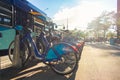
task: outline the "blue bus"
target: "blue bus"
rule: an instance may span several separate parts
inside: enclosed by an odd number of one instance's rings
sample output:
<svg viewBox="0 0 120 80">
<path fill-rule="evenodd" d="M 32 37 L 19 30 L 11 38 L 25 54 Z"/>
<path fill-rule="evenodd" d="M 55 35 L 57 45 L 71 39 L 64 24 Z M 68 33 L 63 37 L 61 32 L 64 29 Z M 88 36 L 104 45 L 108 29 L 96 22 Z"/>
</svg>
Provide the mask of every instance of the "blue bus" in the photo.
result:
<svg viewBox="0 0 120 80">
<path fill-rule="evenodd" d="M 39 30 L 38 28 L 45 27 L 45 23 L 47 22 L 46 18 L 47 20 L 47 15 L 42 11 L 30 3 L 26 0 L 0 0 L 0 51 L 3 50 L 7 50 L 10 44 L 14 39 L 16 34 L 15 30 L 12 28 L 16 25 L 22 25 L 24 27 L 28 27 L 30 28 L 35 32 Z"/>
</svg>

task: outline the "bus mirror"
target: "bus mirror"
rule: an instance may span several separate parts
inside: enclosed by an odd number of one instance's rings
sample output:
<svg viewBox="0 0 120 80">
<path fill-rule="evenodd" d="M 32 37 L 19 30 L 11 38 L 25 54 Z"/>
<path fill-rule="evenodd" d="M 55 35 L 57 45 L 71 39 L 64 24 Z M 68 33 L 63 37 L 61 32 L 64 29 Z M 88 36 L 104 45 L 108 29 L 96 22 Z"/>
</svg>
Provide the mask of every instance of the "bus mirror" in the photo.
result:
<svg viewBox="0 0 120 80">
<path fill-rule="evenodd" d="M 20 25 L 18 25 L 14 27 L 16 28 L 14 29 L 18 30 L 22 30 L 24 28 Z"/>
</svg>

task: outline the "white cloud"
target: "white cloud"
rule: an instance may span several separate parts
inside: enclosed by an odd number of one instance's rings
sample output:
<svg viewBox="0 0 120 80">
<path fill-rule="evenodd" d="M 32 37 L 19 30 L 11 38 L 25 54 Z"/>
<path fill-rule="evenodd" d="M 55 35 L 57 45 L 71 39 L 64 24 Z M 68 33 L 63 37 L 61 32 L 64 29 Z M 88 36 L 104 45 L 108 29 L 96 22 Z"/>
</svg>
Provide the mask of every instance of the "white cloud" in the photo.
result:
<svg viewBox="0 0 120 80">
<path fill-rule="evenodd" d="M 74 29 L 76 27 L 78 28 L 79 27 L 83 29 L 85 29 L 87 25 L 87 23 L 91 21 L 93 19 L 98 16 L 105 10 L 115 10 L 115 8 L 111 9 L 113 8 L 108 9 L 110 8 L 104 4 L 100 2 L 94 1 L 95 2 L 86 1 L 88 0 L 80 2 L 79 3 L 79 4 L 71 8 L 63 8 L 60 10 L 55 14 L 53 19 L 54 21 L 55 22 L 60 25 L 63 24 L 66 26 L 67 24 L 67 18 L 68 20 L 69 29 Z"/>
</svg>

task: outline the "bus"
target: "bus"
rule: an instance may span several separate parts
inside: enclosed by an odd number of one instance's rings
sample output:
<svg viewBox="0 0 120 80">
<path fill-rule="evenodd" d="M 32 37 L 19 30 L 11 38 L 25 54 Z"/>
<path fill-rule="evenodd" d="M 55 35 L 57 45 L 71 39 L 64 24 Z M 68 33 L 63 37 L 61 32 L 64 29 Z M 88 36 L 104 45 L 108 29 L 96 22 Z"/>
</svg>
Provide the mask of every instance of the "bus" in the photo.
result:
<svg viewBox="0 0 120 80">
<path fill-rule="evenodd" d="M 16 34 L 16 31 L 12 28 L 14 28 L 14 26 L 18 25 L 22 25 L 23 27 L 27 27 L 31 28 L 34 32 L 38 32 L 38 30 L 45 27 L 45 23 L 49 22 L 47 20 L 48 17 L 47 14 L 42 11 L 32 4 L 26 0 L 0 0 L 0 51 L 3 50 L 7 50 L 10 44 L 14 39 Z"/>
</svg>

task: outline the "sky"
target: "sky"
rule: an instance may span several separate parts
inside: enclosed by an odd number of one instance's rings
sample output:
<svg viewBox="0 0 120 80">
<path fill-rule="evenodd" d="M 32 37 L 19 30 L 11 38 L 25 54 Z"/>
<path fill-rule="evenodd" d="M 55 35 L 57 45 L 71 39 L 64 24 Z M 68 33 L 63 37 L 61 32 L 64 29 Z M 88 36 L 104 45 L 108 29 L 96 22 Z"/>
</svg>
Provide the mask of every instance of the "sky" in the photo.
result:
<svg viewBox="0 0 120 80">
<path fill-rule="evenodd" d="M 67 22 L 68 24 L 68 29 L 74 29 L 76 28 L 81 30 L 85 30 L 87 28 L 87 24 L 92 20 L 99 16 L 103 11 L 115 11 L 116 13 L 117 5 L 117 0 L 27 0 L 37 7 L 47 14 L 47 16 L 51 18 L 53 21 L 54 22 L 61 27 L 63 27 L 59 25 L 62 25 L 67 26 Z"/>
</svg>

